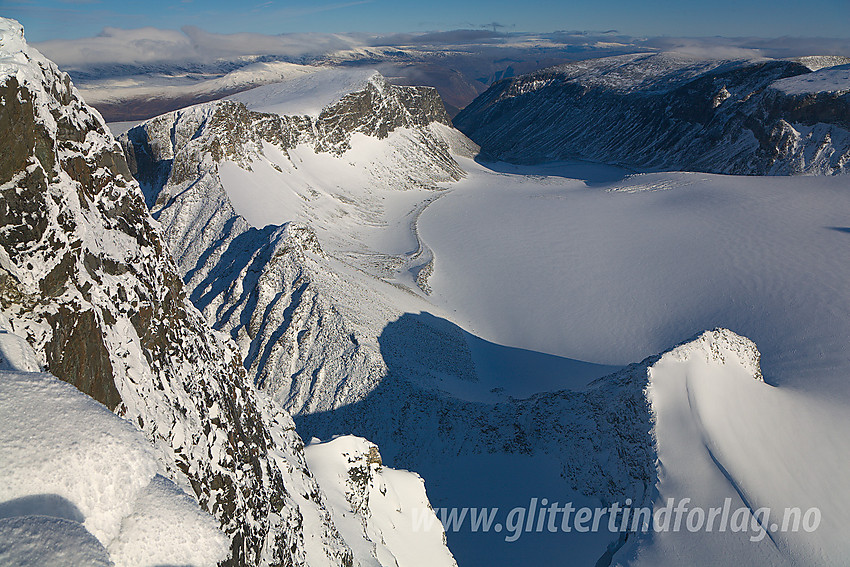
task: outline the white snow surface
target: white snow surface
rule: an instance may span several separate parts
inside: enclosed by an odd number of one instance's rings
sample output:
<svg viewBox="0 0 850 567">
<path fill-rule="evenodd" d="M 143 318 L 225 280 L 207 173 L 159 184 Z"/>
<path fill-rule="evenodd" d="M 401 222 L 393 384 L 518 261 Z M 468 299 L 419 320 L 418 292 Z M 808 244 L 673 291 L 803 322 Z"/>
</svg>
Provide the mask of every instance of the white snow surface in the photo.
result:
<svg viewBox="0 0 850 567">
<path fill-rule="evenodd" d="M 758 351 L 753 343 L 725 329 L 704 333 L 698 339 L 671 350 L 650 367 L 647 393 L 655 419 L 654 433 L 658 454 L 658 480 L 653 508 L 658 511 L 672 498 L 677 503 L 689 497 L 689 507 L 722 508 L 725 498 L 731 498 L 730 510 L 744 509 L 746 531 L 734 531 L 732 522 L 722 532 L 720 520 L 715 520 L 713 531 L 688 531 L 684 520 L 680 531 L 665 531 L 638 538 L 623 548 L 615 560 L 632 565 L 661 566 L 681 564 L 680 557 L 697 558 L 702 565 L 742 564 L 757 565 L 839 565 L 850 553 L 850 546 L 843 530 L 850 520 L 850 495 L 846 489 L 846 471 L 850 469 L 850 441 L 847 436 L 850 420 L 841 405 L 791 390 L 773 387 L 763 382 L 758 366 Z M 785 509 L 800 508 L 804 514 L 811 507 L 818 507 L 822 520 L 816 530 L 781 530 Z"/>
<path fill-rule="evenodd" d="M 188 100 L 205 98 L 206 100 L 239 91 L 258 87 L 258 86 L 292 79 L 299 76 L 317 71 L 318 67 L 302 65 L 279 61 L 253 63 L 219 76 L 173 75 L 161 75 L 157 73 L 91 80 L 86 82 L 80 91 L 89 104 L 118 103 L 124 101 L 137 99 L 156 100 L 183 99 Z"/>
<path fill-rule="evenodd" d="M 845 64 L 820 69 L 812 73 L 785 78 L 774 82 L 771 86 L 788 94 L 797 95 L 819 93 L 829 93 L 838 94 L 850 92 L 850 64 Z"/>
<path fill-rule="evenodd" d="M 353 436 L 341 436 L 326 442 L 315 441 L 304 448 L 307 460 L 327 498 L 336 525 L 355 554 L 355 558 L 362 567 L 393 565 L 397 567 L 456 567 L 457 564 L 445 544 L 445 533 L 427 498 L 423 479 L 415 473 L 392 469 L 381 465 L 377 447 L 365 439 Z M 417 520 L 422 520 L 421 528 L 416 530 Z"/>
<path fill-rule="evenodd" d="M 241 102 L 254 111 L 284 115 L 301 115 L 318 116 L 324 108 L 338 101 L 347 94 L 363 90 L 367 84 L 380 75 L 376 70 L 353 68 L 326 68 L 298 75 L 283 81 L 259 87 L 227 97 L 228 99 Z"/>
<path fill-rule="evenodd" d="M 0 518 L 0 563 L 6 567 L 114 567 L 115 563 L 111 560 L 107 551 L 95 537 L 78 522 L 55 517 L 40 515 L 29 515 Z"/>
<path fill-rule="evenodd" d="M 716 327 L 730 328 L 757 342 L 763 355 L 766 381 L 850 399 L 850 349 L 845 338 L 850 335 L 850 272 L 842 251 L 848 244 L 850 199 L 846 179 L 821 176 L 767 178 L 686 173 L 629 174 L 614 167 L 586 164 L 564 164 L 529 168 L 497 165 L 490 170 L 468 160 L 461 162 L 471 174 L 421 214 L 418 225 L 420 238 L 434 252 L 431 301 L 453 312 L 453 320 L 473 334 L 498 343 L 596 363 L 623 364 L 660 352 L 690 335 Z"/>
<path fill-rule="evenodd" d="M 11 324 L 4 315 L 0 312 L 0 371 L 42 372 L 42 368 L 35 353 L 25 339 L 11 332 Z"/>
<path fill-rule="evenodd" d="M 214 566 L 228 554 L 229 542 L 212 517 L 202 512 L 194 499 L 186 495 L 170 481 L 157 474 L 159 467 L 152 447 L 140 431 L 70 385 L 47 374 L 0 371 L 0 446 L 2 450 L 0 497 L 0 548 L 12 564 L 49 565 L 50 555 L 63 547 L 70 550 L 58 564 L 108 564 L 101 548 L 116 566 L 177 564 Z M 32 546 L 21 541 L 33 537 Z M 45 516 L 51 519 L 32 519 Z"/>
</svg>

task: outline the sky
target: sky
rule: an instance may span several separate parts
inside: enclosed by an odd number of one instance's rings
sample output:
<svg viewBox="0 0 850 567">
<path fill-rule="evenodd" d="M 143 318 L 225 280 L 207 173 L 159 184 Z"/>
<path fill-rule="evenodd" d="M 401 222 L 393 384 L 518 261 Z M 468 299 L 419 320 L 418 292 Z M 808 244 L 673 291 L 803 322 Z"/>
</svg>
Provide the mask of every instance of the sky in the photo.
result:
<svg viewBox="0 0 850 567">
<path fill-rule="evenodd" d="M 314 1 L 246 0 L 239 2 L 219 0 L 147 0 L 139 2 L 111 2 L 104 0 L 0 0 L 0 15 L 17 19 L 25 26 L 28 41 L 35 42 L 57 39 L 72 39 L 96 36 L 105 28 L 139 28 L 148 26 L 169 29 L 193 26 L 215 33 L 250 32 L 269 34 L 304 32 L 334 33 L 347 32 L 383 33 L 441 31 L 460 29 L 488 29 L 506 32 L 551 32 L 557 30 L 613 30 L 632 36 L 727 36 L 771 37 L 792 36 L 849 38 L 850 34 L 850 0 L 647 0 L 643 1 L 617 0 L 576 1 L 562 0 L 321 0 Z"/>
</svg>

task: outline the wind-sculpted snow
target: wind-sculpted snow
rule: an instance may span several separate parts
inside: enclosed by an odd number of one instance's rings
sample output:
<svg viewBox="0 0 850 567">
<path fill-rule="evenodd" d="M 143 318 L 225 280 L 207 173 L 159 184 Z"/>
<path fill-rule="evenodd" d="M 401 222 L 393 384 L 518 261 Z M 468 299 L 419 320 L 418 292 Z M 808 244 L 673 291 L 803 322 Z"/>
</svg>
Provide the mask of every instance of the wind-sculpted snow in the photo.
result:
<svg viewBox="0 0 850 567">
<path fill-rule="evenodd" d="M 483 152 L 493 158 L 520 163 L 534 163 L 579 158 L 652 170 L 678 170 L 757 175 L 782 175 L 800 173 L 843 173 L 850 158 L 850 128 L 846 98 L 835 84 L 843 76 L 839 70 L 823 69 L 813 74 L 802 62 L 775 60 L 704 61 L 671 53 L 620 56 L 567 64 L 496 83 L 455 117 L 455 125 L 481 146 Z"/>
<path fill-rule="evenodd" d="M 135 566 L 169 564 L 187 564 L 213 567 L 228 556 L 229 540 L 217 527 L 217 521 L 197 507 L 197 502 L 159 474 L 155 451 L 141 432 L 71 386 L 47 374 L 2 371 L 0 375 L 0 410 L 3 484 L 0 488 L 0 561 L 5 565 L 100 565 Z"/>
<path fill-rule="evenodd" d="M 301 442 L 288 415 L 255 394 L 233 345 L 223 336 L 211 330 L 189 300 L 156 222 L 150 217 L 137 183 L 132 179 L 120 147 L 98 114 L 82 101 L 65 73 L 26 45 L 20 25 L 4 18 L 0 23 L 0 131 L 4 150 L 0 158 L 0 305 L 10 331 L 24 338 L 37 354 L 37 364 L 101 402 L 142 429 L 152 443 L 164 473 L 196 497 L 203 508 L 216 517 L 231 543 L 227 564 L 349 564 L 352 556 L 331 523 L 320 493 L 305 465 Z M 308 518 L 316 526 L 314 544 L 306 544 L 301 526 Z M 148 517 L 143 514 L 132 520 L 143 535 Z"/>
</svg>

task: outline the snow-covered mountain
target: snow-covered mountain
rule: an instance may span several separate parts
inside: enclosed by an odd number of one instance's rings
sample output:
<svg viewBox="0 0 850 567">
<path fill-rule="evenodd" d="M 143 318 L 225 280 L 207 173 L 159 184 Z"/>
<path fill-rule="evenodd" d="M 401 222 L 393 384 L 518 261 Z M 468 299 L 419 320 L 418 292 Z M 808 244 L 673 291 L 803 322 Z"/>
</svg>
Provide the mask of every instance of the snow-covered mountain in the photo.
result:
<svg viewBox="0 0 850 567">
<path fill-rule="evenodd" d="M 850 158 L 850 125 L 847 121 L 849 83 L 841 72 L 827 68 L 812 73 L 803 62 L 787 60 L 707 60 L 675 53 L 625 55 L 562 65 L 496 83 L 455 117 L 455 125 L 479 144 L 489 157 L 520 163 L 534 163 L 573 158 L 586 159 L 644 169 L 701 171 L 740 174 L 843 173 Z"/>
<path fill-rule="evenodd" d="M 386 321 L 401 314 L 397 304 L 416 302 L 417 297 L 392 285 L 376 283 L 359 269 L 390 281 L 415 286 L 423 282 L 431 256 L 418 246 L 410 230 L 418 209 L 439 195 L 438 187 L 464 175 L 451 151 L 471 152 L 473 145 L 447 126 L 448 119 L 434 89 L 391 86 L 375 72 L 329 70 L 303 77 L 308 81 L 262 87 L 239 96 L 237 100 L 207 104 L 158 117 L 128 132 L 124 146 L 154 215 L 161 222 L 194 301 L 215 328 L 229 333 L 239 344 L 250 373 L 294 411 L 330 408 L 351 398 L 345 390 L 368 391 L 384 369 L 376 339 Z M 249 110 L 247 106 L 305 114 L 283 115 Z M 389 241 L 400 250 L 376 251 L 374 243 Z M 351 375 L 344 388 L 338 380 Z M 329 380 L 316 379 L 329 373 Z"/>
<path fill-rule="evenodd" d="M 206 73 L 193 72 L 182 69 L 152 70 L 136 69 L 135 74 L 86 80 L 80 91 L 85 100 L 100 111 L 107 120 L 135 120 L 147 118 L 170 110 L 217 99 L 265 84 L 273 83 L 315 71 L 317 67 L 279 61 L 258 61 L 234 69 L 222 70 L 210 70 Z"/>
<path fill-rule="evenodd" d="M 99 114 L 84 103 L 66 74 L 26 43 L 19 23 L 0 18 L 0 136 L 4 150 L 0 159 L 0 300 L 4 333 L 22 338 L 3 342 L 0 351 L 4 370 L 18 346 L 32 348 L 27 370 L 45 369 L 99 401 L 130 423 L 119 427 L 140 428 L 152 445 L 140 475 L 159 472 L 196 497 L 201 507 L 214 516 L 226 536 L 223 547 L 217 543 L 196 554 L 171 557 L 150 552 L 144 561 L 187 563 L 207 552 L 214 563 L 224 551 L 226 565 L 353 565 L 352 552 L 336 528 L 322 492 L 306 463 L 302 442 L 288 413 L 256 391 L 246 375 L 240 354 L 227 337 L 211 329 L 189 299 L 159 226 L 148 213 L 142 192 L 130 173 L 122 151 Z M 97 510 L 74 501 L 83 517 L 75 516 L 107 549 L 111 561 L 140 565 L 140 557 L 126 556 L 122 542 L 108 543 L 121 535 L 92 528 Z M 154 509 L 132 511 L 137 494 L 113 486 L 93 485 L 90 490 L 117 490 L 115 497 L 123 502 L 127 534 L 142 538 Z M 9 376 L 8 404 L 23 403 L 41 411 L 16 393 L 41 387 L 35 378 Z M 35 458 L 25 462 L 4 460 L 4 478 L 32 474 L 32 467 L 51 467 Z M 153 507 L 173 489 L 152 484 L 147 497 Z M 4 536 L 15 537 L 41 527 L 15 524 Z M 65 427 L 73 429 L 88 414 L 68 412 Z M 71 527 L 56 525 L 56 538 Z M 74 454 L 63 455 L 75 467 Z M 3 445 L 20 443 L 10 436 Z M 203 545 L 199 539 L 182 545 Z M 8 493 L 9 498 L 32 496 Z"/>
<path fill-rule="evenodd" d="M 622 169 L 584 164 L 557 164 L 541 168 L 483 167 L 469 158 L 476 146 L 445 124 L 436 102 L 425 89 L 407 98 L 376 76 L 348 70 L 308 75 L 238 95 L 235 100 L 189 108 L 154 119 L 129 132 L 123 143 L 152 210 L 162 224 L 193 301 L 211 324 L 238 342 L 251 377 L 295 416 L 301 434 L 322 439 L 350 433 L 379 443 L 384 462 L 422 473 L 435 506 L 516 506 L 547 493 L 593 506 L 629 500 L 636 505 L 662 506 L 668 472 L 658 463 L 661 452 L 680 453 L 695 440 L 656 442 L 661 411 L 651 393 L 657 364 L 676 356 L 665 349 L 695 332 L 722 324 L 751 333 L 765 345 L 768 374 L 774 381 L 837 380 L 846 367 L 842 342 L 847 295 L 834 293 L 846 273 L 833 254 L 811 255 L 808 248 L 835 251 L 844 228 L 839 213 L 848 201 L 837 178 L 801 180 L 787 177 L 767 185 L 757 179 L 677 173 L 628 176 Z M 666 536 L 624 540 L 609 533 L 558 535 L 558 545 L 538 534 L 507 545 L 503 535 L 465 532 L 447 535 L 458 562 L 510 565 L 532 557 L 541 565 L 557 561 L 567 539 L 579 564 L 649 553 L 668 545 Z M 751 342 L 723 330 L 706 334 L 673 351 L 709 365 L 710 375 L 743 375 L 755 382 L 757 352 Z M 632 67 L 634 88 L 674 89 L 724 63 L 687 63 L 673 77 L 669 60 L 652 77 Z M 714 494 L 752 503 L 753 472 L 712 452 L 714 471 L 737 470 Z M 744 438 L 784 455 L 803 441 L 778 442 L 756 421 L 739 424 Z M 845 516 L 832 506 L 830 525 L 817 547 L 828 558 L 845 551 L 834 537 Z M 809 544 L 793 536 L 783 542 L 777 561 L 806 557 Z M 808 460 L 826 460 L 840 439 L 829 436 L 829 443 L 813 445 Z M 801 489 L 799 501 L 826 503 L 826 491 Z M 789 408 L 815 407 L 832 416 L 822 405 L 791 395 Z M 774 492 L 759 495 L 765 505 L 790 502 Z M 840 491 L 836 475 L 824 474 L 823 485 Z M 720 557 L 726 543 L 702 539 Z M 687 382 L 689 367 L 676 370 L 674 383 Z M 787 64 L 765 63 L 764 74 L 777 73 Z M 677 396 L 671 411 L 678 412 L 688 400 Z M 618 366 L 662 350 L 638 365 Z M 774 419 L 769 407 L 751 419 Z M 812 272 L 822 275 L 800 295 Z M 718 445 L 732 443 L 721 430 Z M 823 418 L 812 429 L 829 429 Z"/>
<path fill-rule="evenodd" d="M 231 542 L 230 564 L 383 565 L 453 565 L 443 537 L 461 565 L 563 564 L 566 547 L 573 563 L 594 565 L 704 563 L 834 564 L 846 557 L 848 421 L 845 410 L 850 306 L 844 250 L 849 197 L 840 176 L 770 178 L 677 173 L 631 175 L 615 167 L 565 162 L 530 168 L 475 163 L 476 145 L 452 128 L 434 89 L 392 86 L 378 74 L 355 69 L 322 70 L 152 119 L 121 138 L 129 166 L 101 121 L 56 68 L 22 43 L 19 27 L 4 20 L 0 132 L 11 151 L 0 160 L 2 301 L 0 368 L 19 371 L 46 368 L 115 408 L 153 442 L 156 466 L 215 515 Z M 665 55 L 588 63 L 587 91 L 651 101 L 719 76 L 728 78 L 729 100 L 762 100 L 772 92 L 842 101 L 842 68 L 806 73 L 788 62 L 708 62 Z M 617 504 L 663 510 L 671 497 L 708 510 L 729 500 L 748 529 L 716 531 L 535 530 L 531 517 L 511 541 L 505 512 L 545 500 L 597 508 Z M 441 508 L 499 507 L 501 529 L 415 530 L 412 518 L 433 522 Z M 819 530 L 773 531 L 761 509 L 818 508 Z M 102 563 L 106 541 L 75 531 L 80 548 Z M 15 537 L 37 529 L 15 515 L 6 532 Z M 34 377 L 17 373 L 10 384 L 37 384 Z M 814 162 L 829 164 L 827 147 Z"/>
</svg>

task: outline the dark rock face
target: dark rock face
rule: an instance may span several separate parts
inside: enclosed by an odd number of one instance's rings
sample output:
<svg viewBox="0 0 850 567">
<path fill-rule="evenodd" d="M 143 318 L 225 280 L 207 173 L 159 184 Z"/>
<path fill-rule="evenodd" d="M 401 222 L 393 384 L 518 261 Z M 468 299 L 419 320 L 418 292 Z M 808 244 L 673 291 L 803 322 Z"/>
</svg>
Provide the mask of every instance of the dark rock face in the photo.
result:
<svg viewBox="0 0 850 567">
<path fill-rule="evenodd" d="M 795 95 L 770 87 L 775 81 L 811 72 L 802 64 L 789 61 L 697 61 L 666 54 L 624 56 L 568 64 L 497 83 L 455 117 L 455 126 L 481 145 L 483 153 L 492 158 L 515 162 L 532 163 L 577 158 L 648 169 L 701 171 L 736 174 L 842 173 L 850 156 L 848 96 L 834 93 Z"/>
<path fill-rule="evenodd" d="M 338 102 L 324 109 L 320 114 L 316 122 L 316 130 L 318 134 L 317 151 L 329 151 L 339 154 L 350 148 L 350 138 L 353 133 L 358 132 L 382 139 L 387 137 L 395 129 L 405 127 L 412 128 L 418 126 L 424 127 L 433 122 L 450 125 L 451 122 L 436 89 L 428 87 L 406 87 L 390 85 L 383 78 L 369 83 L 364 90 L 346 95 Z"/>
<path fill-rule="evenodd" d="M 182 281 L 126 163 L 121 146 L 114 139 L 101 118 L 79 98 L 67 75 L 24 44 L 22 30 L 14 37 L 3 36 L 0 46 L 19 46 L 7 59 L 17 63 L 20 72 L 0 75 L 0 307 L 12 330 L 31 344 L 45 368 L 138 425 L 156 446 L 164 470 L 179 484 L 194 492 L 201 506 L 215 516 L 233 543 L 227 565 L 301 565 L 305 563 L 301 505 L 308 503 L 324 524 L 323 545 L 330 564 L 350 565 L 351 555 L 328 519 L 319 492 L 306 469 L 301 442 L 288 415 L 257 395 L 246 379 L 239 353 L 225 338 L 211 330 L 187 298 Z M 307 492 L 296 501 L 286 485 L 294 482 Z"/>
<path fill-rule="evenodd" d="M 47 346 L 47 365 L 50 371 L 114 410 L 121 401 L 121 397 L 114 383 L 114 375 L 107 348 L 103 342 L 98 321 L 93 310 L 75 314 L 63 306 L 55 315 L 47 317 L 54 331 L 54 338 Z"/>
</svg>

